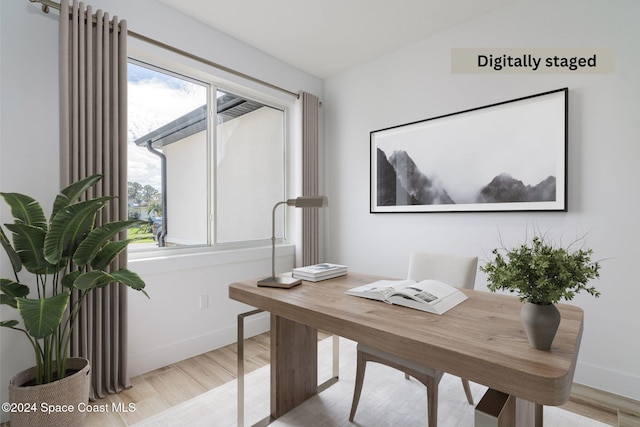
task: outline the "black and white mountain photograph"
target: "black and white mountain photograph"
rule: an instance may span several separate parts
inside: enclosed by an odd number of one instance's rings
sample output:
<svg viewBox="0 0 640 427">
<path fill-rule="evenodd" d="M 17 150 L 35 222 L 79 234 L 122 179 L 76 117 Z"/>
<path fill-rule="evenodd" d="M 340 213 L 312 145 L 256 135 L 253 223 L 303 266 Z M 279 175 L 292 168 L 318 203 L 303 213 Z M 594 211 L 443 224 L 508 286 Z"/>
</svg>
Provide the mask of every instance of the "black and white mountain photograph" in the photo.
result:
<svg viewBox="0 0 640 427">
<path fill-rule="evenodd" d="M 553 91 L 413 123 L 371 132 L 371 212 L 453 212 L 457 211 L 566 210 L 566 102 L 567 90 L 561 89 Z"/>
</svg>

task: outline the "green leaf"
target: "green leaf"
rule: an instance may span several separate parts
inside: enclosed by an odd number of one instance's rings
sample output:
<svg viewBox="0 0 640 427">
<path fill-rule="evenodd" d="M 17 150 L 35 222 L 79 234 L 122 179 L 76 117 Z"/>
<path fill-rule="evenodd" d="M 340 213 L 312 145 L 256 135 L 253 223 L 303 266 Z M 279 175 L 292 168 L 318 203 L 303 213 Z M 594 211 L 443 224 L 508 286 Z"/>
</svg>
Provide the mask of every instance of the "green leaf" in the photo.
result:
<svg viewBox="0 0 640 427">
<path fill-rule="evenodd" d="M 4 321 L 0 322 L 0 327 L 6 327 L 13 328 L 19 324 L 20 323 L 16 320 L 6 320 L 8 321 Z"/>
<path fill-rule="evenodd" d="M 0 243 L 3 247 L 11 263 L 14 273 L 18 273 L 22 268 L 22 262 L 19 256 L 16 252 L 11 243 L 4 232 L 4 230 L 0 226 Z"/>
<path fill-rule="evenodd" d="M 60 261 L 64 255 L 72 256 L 76 246 L 92 229 L 94 225 L 96 213 L 105 206 L 105 204 L 114 197 L 102 197 L 77 203 L 66 207 L 60 210 L 52 219 L 49 232 L 46 237 L 44 245 L 44 253 L 45 259 L 54 264 Z"/>
<path fill-rule="evenodd" d="M 3 292 L 0 296 L 0 303 L 4 304 L 17 308 L 16 298 L 23 297 L 27 296 L 30 291 L 29 287 L 23 284 L 13 281 L 6 279 L 0 279 L 0 290 Z"/>
<path fill-rule="evenodd" d="M 79 270 L 75 270 L 67 274 L 62 278 L 61 283 L 64 288 L 67 288 L 72 289 L 74 285 L 75 280 L 83 273 Z"/>
<path fill-rule="evenodd" d="M 28 196 L 18 193 L 0 193 L 7 203 L 11 208 L 11 212 L 14 218 L 14 222 L 24 224 L 31 225 L 46 230 L 47 224 L 41 205 L 34 199 Z"/>
<path fill-rule="evenodd" d="M 145 283 L 138 274 L 134 272 L 127 269 L 121 269 L 111 273 L 111 276 L 115 278 L 120 282 L 135 290 L 142 291 L 148 298 L 148 294 L 144 291 Z"/>
<path fill-rule="evenodd" d="M 102 249 L 91 261 L 91 265 L 92 269 L 97 270 L 103 270 L 109 266 L 113 261 L 127 246 L 133 239 L 111 242 L 107 243 Z"/>
<path fill-rule="evenodd" d="M 141 221 L 135 220 L 127 220 L 125 221 L 118 221 L 105 224 L 94 229 L 90 232 L 88 236 L 84 239 L 75 252 L 73 260 L 78 266 L 83 266 L 91 262 L 105 244 L 120 232 L 125 230 L 134 225 L 142 223 Z"/>
<path fill-rule="evenodd" d="M 78 276 L 74 282 L 74 288 L 82 290 L 89 290 L 105 286 L 109 284 L 118 281 L 109 274 L 103 271 L 99 270 L 94 270 L 82 274 Z"/>
<path fill-rule="evenodd" d="M 24 267 L 30 272 L 34 274 L 43 274 L 48 271 L 52 271 L 52 264 L 48 263 L 44 257 L 43 248 L 46 236 L 46 231 L 40 228 L 31 225 L 17 224 L 6 224 L 6 226 L 13 234 L 13 239 L 15 250 L 19 257 Z"/>
<path fill-rule="evenodd" d="M 89 290 L 105 286 L 111 283 L 120 282 L 135 290 L 141 291 L 148 297 L 147 293 L 143 289 L 145 285 L 144 281 L 139 276 L 139 275 L 127 269 L 122 269 L 117 271 L 109 273 L 103 272 L 105 271 L 95 270 L 82 274 L 74 281 L 74 288 L 82 290 Z"/>
<path fill-rule="evenodd" d="M 61 322 L 70 297 L 70 292 L 64 292 L 55 296 L 44 299 L 37 299 L 17 298 L 18 309 L 23 320 L 25 328 L 30 335 L 37 339 L 43 338 L 51 335 Z"/>
<path fill-rule="evenodd" d="M 60 193 L 56 198 L 54 202 L 51 218 L 53 219 L 58 212 L 60 210 L 75 203 L 83 193 L 102 179 L 103 175 L 99 174 L 95 174 L 71 184 L 60 192 Z"/>
</svg>

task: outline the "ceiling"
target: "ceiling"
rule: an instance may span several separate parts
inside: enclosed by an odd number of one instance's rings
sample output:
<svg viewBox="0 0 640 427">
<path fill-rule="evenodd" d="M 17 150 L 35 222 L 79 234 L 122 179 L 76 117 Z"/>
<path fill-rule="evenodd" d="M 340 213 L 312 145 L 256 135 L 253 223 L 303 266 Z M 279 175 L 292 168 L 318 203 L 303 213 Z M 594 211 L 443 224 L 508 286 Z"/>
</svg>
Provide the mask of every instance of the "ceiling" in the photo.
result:
<svg viewBox="0 0 640 427">
<path fill-rule="evenodd" d="M 516 2 L 517 0 L 247 0 L 236 1 L 219 0 L 157 0 L 162 3 L 314 76 L 326 78 L 428 37 L 444 31 Z"/>
</svg>

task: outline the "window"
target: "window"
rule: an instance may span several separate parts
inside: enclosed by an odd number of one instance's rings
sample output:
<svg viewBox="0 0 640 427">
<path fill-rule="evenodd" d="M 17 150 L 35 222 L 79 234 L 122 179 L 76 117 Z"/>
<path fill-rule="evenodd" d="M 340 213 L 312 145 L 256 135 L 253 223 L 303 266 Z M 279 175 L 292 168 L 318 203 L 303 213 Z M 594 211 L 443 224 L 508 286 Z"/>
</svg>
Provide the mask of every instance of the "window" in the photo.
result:
<svg viewBox="0 0 640 427">
<path fill-rule="evenodd" d="M 142 249 L 202 246 L 245 245 L 264 242 L 271 237 L 271 209 L 276 202 L 283 200 L 285 185 L 285 109 L 218 86 L 214 82 L 190 77 L 131 60 L 129 64 L 129 133 L 128 150 L 129 216 L 146 221 L 144 227 L 130 229 L 130 236 L 140 245 L 131 245 L 131 250 Z M 280 215 L 277 222 L 278 235 L 282 235 L 284 216 Z"/>
</svg>

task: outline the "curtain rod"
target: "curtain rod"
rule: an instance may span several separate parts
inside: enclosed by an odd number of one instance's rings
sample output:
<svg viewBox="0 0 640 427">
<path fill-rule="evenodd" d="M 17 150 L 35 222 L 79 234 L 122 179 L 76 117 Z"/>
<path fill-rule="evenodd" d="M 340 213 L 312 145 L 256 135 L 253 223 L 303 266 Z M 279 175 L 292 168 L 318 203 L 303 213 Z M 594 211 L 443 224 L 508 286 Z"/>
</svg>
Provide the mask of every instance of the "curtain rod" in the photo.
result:
<svg viewBox="0 0 640 427">
<path fill-rule="evenodd" d="M 156 40 L 130 30 L 128 30 L 128 35 L 135 38 L 180 55 L 194 60 L 250 81 L 290 95 L 298 98 L 299 94 L 280 87 L 254 77 L 212 61 L 206 59 L 191 53 Z M 30 2 L 42 4 L 42 11 L 49 14 L 50 7 L 60 11 L 61 7 L 60 4 L 50 0 L 29 0 Z"/>
</svg>

